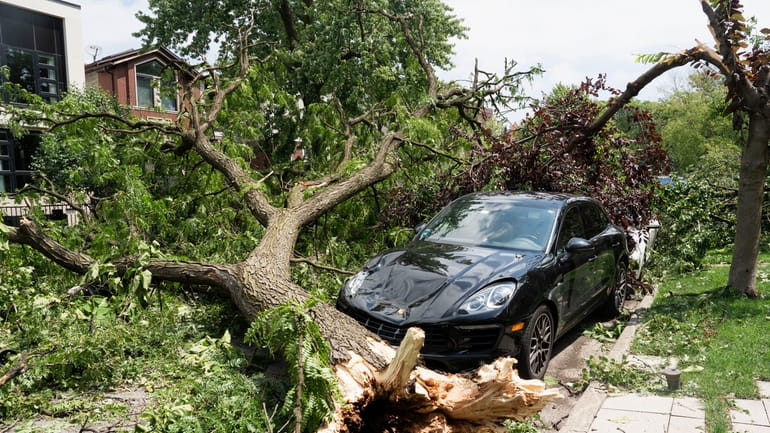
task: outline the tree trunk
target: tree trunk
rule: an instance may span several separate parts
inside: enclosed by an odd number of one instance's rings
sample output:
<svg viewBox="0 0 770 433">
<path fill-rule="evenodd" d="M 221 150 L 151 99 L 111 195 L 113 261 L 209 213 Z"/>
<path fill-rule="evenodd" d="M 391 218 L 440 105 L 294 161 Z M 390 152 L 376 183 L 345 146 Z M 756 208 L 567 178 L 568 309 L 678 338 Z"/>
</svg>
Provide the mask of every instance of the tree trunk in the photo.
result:
<svg viewBox="0 0 770 433">
<path fill-rule="evenodd" d="M 514 358 L 502 358 L 473 372 L 462 375 L 448 375 L 415 366 L 422 346 L 422 330 L 411 330 L 401 355 L 396 356 L 391 347 L 369 332 L 354 319 L 338 311 L 333 305 L 319 302 L 309 310 L 332 351 L 331 362 L 346 399 L 325 431 L 334 433 L 399 431 L 407 433 L 446 432 L 505 432 L 504 419 L 520 419 L 535 414 L 550 401 L 562 397 L 557 391 L 546 389 L 541 381 L 523 381 L 514 370 Z M 220 293 L 228 295 L 246 319 L 251 320 L 260 312 L 288 302 L 305 303 L 310 297 L 307 291 L 291 281 L 288 264 L 300 226 L 304 223 L 298 212 L 283 210 L 273 214 L 261 243 L 243 262 L 227 265 L 208 264 L 158 259 L 152 259 L 144 266 L 156 279 L 218 288 Z M 9 232 L 9 238 L 14 242 L 29 245 L 66 268 L 83 274 L 95 260 L 89 256 L 69 250 L 46 235 L 31 220 L 23 220 L 20 228 Z M 127 257 L 113 260 L 119 274 L 135 265 L 135 259 Z"/>
<path fill-rule="evenodd" d="M 764 195 L 764 186 L 767 175 L 768 153 L 768 143 L 770 139 L 770 121 L 760 112 L 756 112 L 751 115 L 749 127 L 748 141 L 742 153 L 741 162 L 737 209 L 737 217 L 735 241 L 733 251 L 733 258 L 729 272 L 728 285 L 740 293 L 750 297 L 759 297 L 756 286 L 757 262 L 761 229 L 761 218 Z"/>
</svg>

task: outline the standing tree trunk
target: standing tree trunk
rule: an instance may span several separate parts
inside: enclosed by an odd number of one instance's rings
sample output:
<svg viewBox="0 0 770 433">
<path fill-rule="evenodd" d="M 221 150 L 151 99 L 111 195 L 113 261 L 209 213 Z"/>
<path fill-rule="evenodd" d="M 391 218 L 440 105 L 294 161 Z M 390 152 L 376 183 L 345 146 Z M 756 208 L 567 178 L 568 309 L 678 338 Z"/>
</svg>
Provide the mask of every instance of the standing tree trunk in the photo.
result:
<svg viewBox="0 0 770 433">
<path fill-rule="evenodd" d="M 735 242 L 733 250 L 733 257 L 729 273 L 728 285 L 746 296 L 755 298 L 759 296 L 756 286 L 757 260 L 758 256 L 761 231 L 761 219 L 764 196 L 764 187 L 767 175 L 768 155 L 768 143 L 770 139 L 770 120 L 761 112 L 753 112 L 750 118 L 748 141 L 742 153 L 740 171 Z"/>
</svg>

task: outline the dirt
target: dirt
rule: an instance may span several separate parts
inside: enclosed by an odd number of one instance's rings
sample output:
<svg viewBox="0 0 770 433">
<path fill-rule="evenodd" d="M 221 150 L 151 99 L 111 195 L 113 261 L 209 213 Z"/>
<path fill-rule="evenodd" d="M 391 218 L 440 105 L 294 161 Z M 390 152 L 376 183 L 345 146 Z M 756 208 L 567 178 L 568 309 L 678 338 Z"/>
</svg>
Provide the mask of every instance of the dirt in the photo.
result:
<svg viewBox="0 0 770 433">
<path fill-rule="evenodd" d="M 103 406 L 112 405 L 123 405 L 128 408 L 125 417 L 111 421 L 92 421 L 87 419 L 77 425 L 66 418 L 40 417 L 34 420 L 17 423 L 10 422 L 6 424 L 0 423 L 0 433 L 14 433 L 19 431 L 43 433 L 47 432 L 64 433 L 81 433 L 85 432 L 102 433 L 129 432 L 134 430 L 134 426 L 139 423 L 141 415 L 152 398 L 150 394 L 143 388 L 123 389 L 105 393 L 102 397 Z"/>
</svg>

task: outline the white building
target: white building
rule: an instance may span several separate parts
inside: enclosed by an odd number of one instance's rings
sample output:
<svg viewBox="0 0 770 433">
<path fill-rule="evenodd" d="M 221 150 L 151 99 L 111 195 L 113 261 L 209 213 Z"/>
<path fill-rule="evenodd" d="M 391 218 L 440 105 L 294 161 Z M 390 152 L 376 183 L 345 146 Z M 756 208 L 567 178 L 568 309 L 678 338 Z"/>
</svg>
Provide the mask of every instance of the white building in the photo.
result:
<svg viewBox="0 0 770 433">
<path fill-rule="evenodd" d="M 83 88 L 85 81 L 82 32 L 81 9 L 79 5 L 62 0 L 0 0 L 0 65 L 8 68 L 10 76 L 1 78 L 16 84 L 48 101 L 57 101 L 70 88 Z M 21 188 L 31 180 L 30 160 L 39 143 L 39 134 L 32 133 L 24 137 L 13 137 L 9 130 L 3 128 L 2 105 L 20 103 L 19 97 L 11 92 L 0 92 L 0 193 L 13 193 Z M 9 216 L 7 207 L 2 213 Z"/>
</svg>

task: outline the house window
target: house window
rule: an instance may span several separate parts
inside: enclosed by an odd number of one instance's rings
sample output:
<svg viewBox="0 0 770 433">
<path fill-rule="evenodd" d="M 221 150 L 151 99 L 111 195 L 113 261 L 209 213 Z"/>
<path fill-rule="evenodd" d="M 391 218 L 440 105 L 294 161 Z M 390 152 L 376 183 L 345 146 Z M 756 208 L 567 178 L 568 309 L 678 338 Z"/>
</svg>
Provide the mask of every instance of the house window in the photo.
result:
<svg viewBox="0 0 770 433">
<path fill-rule="evenodd" d="M 34 172 L 31 168 L 32 157 L 37 150 L 39 146 L 41 138 L 39 133 L 32 132 L 20 138 L 14 138 L 8 130 L 0 130 L 0 193 L 13 193 L 32 181 L 32 176 Z"/>
<path fill-rule="evenodd" d="M 0 65 L 8 66 L 9 74 L 4 78 L 28 91 L 39 95 L 48 102 L 59 100 L 65 88 L 63 25 L 61 19 L 29 11 L 0 3 Z M 7 102 L 22 102 L 18 94 L 6 94 L 2 98 Z"/>
<path fill-rule="evenodd" d="M 170 111 L 178 111 L 177 101 L 176 78 L 174 73 L 157 60 L 153 60 L 148 62 L 136 65 L 137 98 L 137 106 L 142 107 L 160 107 L 165 110 Z"/>
</svg>

